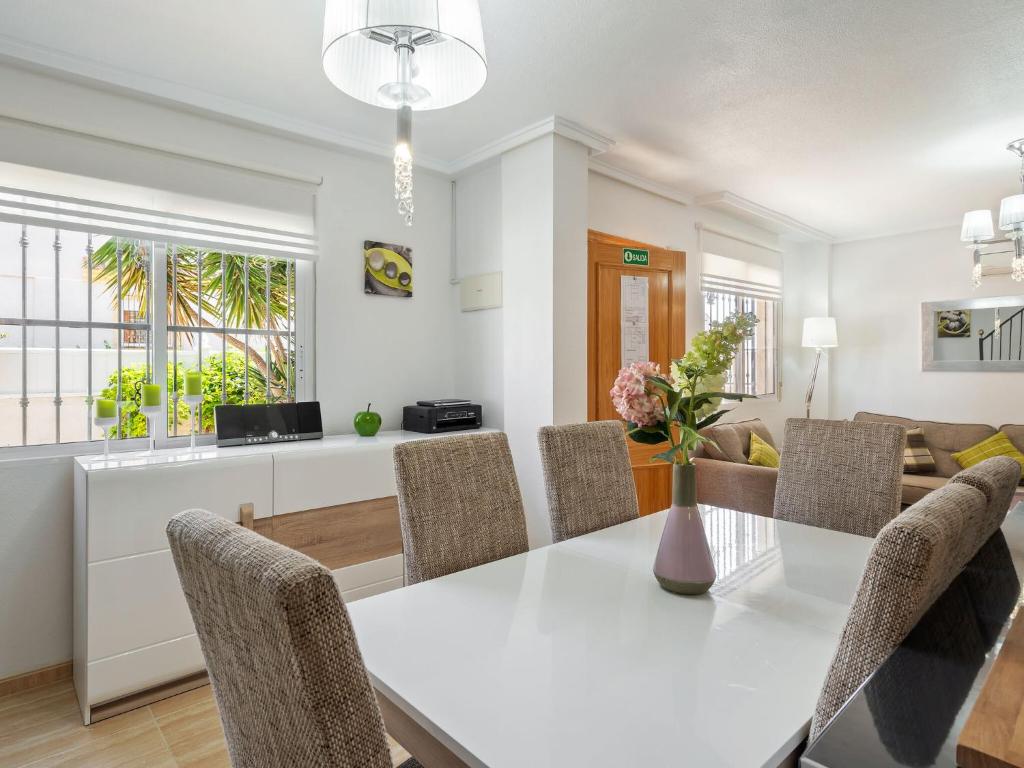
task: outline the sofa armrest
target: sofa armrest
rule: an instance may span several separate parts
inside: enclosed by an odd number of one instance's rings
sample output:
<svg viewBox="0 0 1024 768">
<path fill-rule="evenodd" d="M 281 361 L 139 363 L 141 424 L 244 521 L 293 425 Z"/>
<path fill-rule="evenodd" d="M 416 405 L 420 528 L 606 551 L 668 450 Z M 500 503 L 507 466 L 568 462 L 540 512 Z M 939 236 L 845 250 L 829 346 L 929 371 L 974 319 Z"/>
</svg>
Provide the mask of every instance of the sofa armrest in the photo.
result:
<svg viewBox="0 0 1024 768">
<path fill-rule="evenodd" d="M 738 510 L 769 517 L 773 516 L 773 512 L 778 470 L 773 468 L 695 457 L 698 503 Z"/>
</svg>

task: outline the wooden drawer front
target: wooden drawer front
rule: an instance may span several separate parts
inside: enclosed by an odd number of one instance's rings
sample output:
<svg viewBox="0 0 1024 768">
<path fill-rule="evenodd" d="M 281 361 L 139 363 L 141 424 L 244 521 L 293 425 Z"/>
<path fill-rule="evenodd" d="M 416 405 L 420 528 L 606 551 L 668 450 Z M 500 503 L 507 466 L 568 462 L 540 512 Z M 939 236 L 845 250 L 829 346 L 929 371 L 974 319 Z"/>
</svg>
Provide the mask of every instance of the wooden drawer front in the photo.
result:
<svg viewBox="0 0 1024 768">
<path fill-rule="evenodd" d="M 310 452 L 279 453 L 274 457 L 274 514 L 278 515 L 339 505 L 370 499 L 379 499 L 396 494 L 391 444 L 375 444 L 369 441 L 357 450 L 351 448 Z"/>
<path fill-rule="evenodd" d="M 396 496 L 390 497 L 286 514 L 276 514 L 271 518 L 256 521 L 255 530 L 265 536 L 314 558 L 332 570 L 402 554 L 402 543 Z"/>
<path fill-rule="evenodd" d="M 96 705 L 202 671 L 205 666 L 198 640 L 195 634 L 176 640 L 88 664 L 88 705 Z"/>
<path fill-rule="evenodd" d="M 88 660 L 92 662 L 194 633 L 194 627 L 169 550 L 88 565 Z"/>
<path fill-rule="evenodd" d="M 191 462 L 186 465 L 117 469 L 91 473 L 88 480 L 88 562 L 92 562 L 168 548 L 165 530 L 168 520 L 179 512 L 192 508 L 204 509 L 237 522 L 239 504 L 253 502 L 257 517 L 271 516 L 272 512 L 273 484 L 273 457 L 268 455 L 203 462 Z"/>
</svg>

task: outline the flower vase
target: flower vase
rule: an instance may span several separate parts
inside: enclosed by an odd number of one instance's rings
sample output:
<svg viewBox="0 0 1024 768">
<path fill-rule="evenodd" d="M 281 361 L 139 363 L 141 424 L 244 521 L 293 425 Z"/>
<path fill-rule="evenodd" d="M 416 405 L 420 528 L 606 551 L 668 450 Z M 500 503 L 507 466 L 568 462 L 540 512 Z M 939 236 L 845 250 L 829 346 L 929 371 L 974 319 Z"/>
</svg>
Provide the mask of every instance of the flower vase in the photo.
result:
<svg viewBox="0 0 1024 768">
<path fill-rule="evenodd" d="M 716 579 L 716 572 L 700 513 L 696 501 L 696 466 L 692 464 L 673 464 L 672 505 L 668 512 L 665 525 L 654 565 L 654 573 L 661 587 L 670 592 L 686 595 L 700 595 L 708 591 Z"/>
</svg>

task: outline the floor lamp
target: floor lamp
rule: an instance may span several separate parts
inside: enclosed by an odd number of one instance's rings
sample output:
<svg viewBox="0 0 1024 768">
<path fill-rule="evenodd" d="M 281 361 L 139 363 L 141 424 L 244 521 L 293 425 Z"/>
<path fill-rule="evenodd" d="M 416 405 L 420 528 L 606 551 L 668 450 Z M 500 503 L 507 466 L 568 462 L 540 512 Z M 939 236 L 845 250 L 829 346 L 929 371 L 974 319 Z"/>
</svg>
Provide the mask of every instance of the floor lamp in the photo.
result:
<svg viewBox="0 0 1024 768">
<path fill-rule="evenodd" d="M 806 415 L 809 419 L 812 399 L 821 356 L 824 349 L 838 347 L 836 319 L 829 317 L 810 317 L 804 319 L 803 328 L 802 346 L 806 348 L 814 348 L 816 352 L 814 365 L 805 399 Z"/>
</svg>

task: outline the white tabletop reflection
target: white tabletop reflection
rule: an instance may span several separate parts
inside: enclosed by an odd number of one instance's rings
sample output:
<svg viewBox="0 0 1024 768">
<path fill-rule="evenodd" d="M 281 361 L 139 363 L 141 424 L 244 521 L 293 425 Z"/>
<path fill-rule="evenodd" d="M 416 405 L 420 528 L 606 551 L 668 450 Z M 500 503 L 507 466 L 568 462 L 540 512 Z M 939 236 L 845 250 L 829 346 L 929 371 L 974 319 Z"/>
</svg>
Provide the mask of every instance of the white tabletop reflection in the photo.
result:
<svg viewBox="0 0 1024 768">
<path fill-rule="evenodd" d="M 719 578 L 709 594 L 695 599 L 661 591 L 651 571 L 664 520 L 662 513 L 440 579 L 366 599 L 349 606 L 368 669 L 378 689 L 470 765 L 494 768 L 530 766 L 756 766 L 777 764 L 804 738 L 817 696 L 871 545 L 870 539 L 710 507 L 703 512 Z"/>
</svg>

